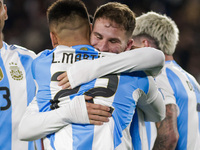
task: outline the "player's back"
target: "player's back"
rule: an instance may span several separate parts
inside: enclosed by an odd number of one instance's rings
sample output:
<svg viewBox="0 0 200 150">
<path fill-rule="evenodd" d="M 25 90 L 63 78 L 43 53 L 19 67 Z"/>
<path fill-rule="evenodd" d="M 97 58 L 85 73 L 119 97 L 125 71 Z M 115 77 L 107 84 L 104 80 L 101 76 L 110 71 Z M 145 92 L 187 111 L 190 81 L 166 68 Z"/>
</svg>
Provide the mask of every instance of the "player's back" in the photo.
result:
<svg viewBox="0 0 200 150">
<path fill-rule="evenodd" d="M 63 104 L 68 100 L 68 101 L 72 100 L 74 96 L 85 94 L 95 97 L 93 102 L 96 103 L 114 107 L 115 109 L 111 118 L 109 122 L 101 126 L 87 125 L 83 125 L 75 124 L 69 125 L 61 130 L 55 134 L 50 135 L 45 141 L 45 143 L 51 142 L 51 146 L 57 149 L 61 149 L 64 147 L 68 149 L 84 149 L 82 148 L 91 149 L 109 149 L 113 149 L 118 146 L 121 142 L 122 131 L 129 125 L 132 119 L 137 101 L 140 97 L 145 97 L 148 92 L 149 88 L 149 80 L 144 72 L 135 72 L 130 74 L 116 75 L 110 75 L 99 78 L 81 86 L 71 90 L 69 89 L 63 90 L 57 85 L 58 83 L 56 78 L 59 74 L 76 61 L 84 58 L 87 59 L 93 59 L 104 56 L 104 54 L 99 53 L 90 46 L 82 45 L 70 47 L 63 46 L 59 46 L 51 51 L 44 51 L 38 58 L 34 60 L 33 67 L 33 73 L 34 77 L 38 84 L 37 99 L 40 111 L 49 111 Z"/>
<path fill-rule="evenodd" d="M 34 96 L 35 92 L 35 85 L 32 77 L 31 70 L 31 65 L 32 61 L 36 56 L 34 53 L 24 48 L 14 45 L 8 45 L 4 41 L 3 46 L 0 50 L 0 114 L 1 118 L 0 129 L 0 150 L 9 150 L 13 149 L 28 150 L 28 142 L 20 141 L 18 138 L 18 126 L 24 112 L 27 106 L 32 100 Z"/>
<path fill-rule="evenodd" d="M 56 100 L 59 98 L 73 94 L 77 92 L 76 89 L 78 88 L 71 90 L 67 89 L 62 91 L 62 87 L 58 86 L 58 82 L 57 77 L 65 71 L 75 62 L 78 61 L 85 59 L 93 59 L 98 58 L 103 56 L 91 46 L 87 45 L 80 45 L 69 47 L 60 45 L 58 46 L 52 50 L 46 50 L 40 53 L 38 57 L 33 61 L 32 68 L 32 73 L 37 85 L 37 95 L 36 95 L 39 106 L 40 111 L 47 111 L 51 110 L 49 106 Z M 64 95 L 62 94 L 65 93 Z M 51 102 L 49 101 L 52 100 Z"/>
<path fill-rule="evenodd" d="M 196 80 L 195 81 L 194 77 L 189 74 L 185 71 L 174 61 L 166 61 L 166 62 L 161 75 L 159 75 L 156 79 L 158 86 L 159 87 L 160 87 L 162 92 L 165 96 L 165 101 L 168 103 L 172 103 L 169 101 L 175 101 L 179 108 L 179 114 L 177 118 L 177 123 L 179 135 L 179 138 L 176 149 L 183 150 L 195 150 L 199 149 L 200 145 L 200 87 Z M 170 96 L 173 95 L 172 97 Z"/>
</svg>

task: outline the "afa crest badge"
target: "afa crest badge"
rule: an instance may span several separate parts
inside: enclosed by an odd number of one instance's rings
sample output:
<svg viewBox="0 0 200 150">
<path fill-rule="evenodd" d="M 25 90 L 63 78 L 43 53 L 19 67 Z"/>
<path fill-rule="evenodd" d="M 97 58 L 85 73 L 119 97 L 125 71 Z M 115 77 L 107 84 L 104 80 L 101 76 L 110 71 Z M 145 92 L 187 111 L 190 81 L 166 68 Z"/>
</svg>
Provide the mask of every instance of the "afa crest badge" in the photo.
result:
<svg viewBox="0 0 200 150">
<path fill-rule="evenodd" d="M 3 72 L 0 66 L 0 81 L 2 81 L 4 76 Z"/>
<path fill-rule="evenodd" d="M 9 62 L 10 68 L 10 73 L 12 77 L 14 80 L 18 80 L 18 81 L 23 79 L 23 74 L 21 70 L 20 72 L 20 68 L 16 65 L 18 64 L 16 63 L 11 62 L 10 64 Z"/>
<path fill-rule="evenodd" d="M 88 48 L 84 47 L 80 48 L 80 50 L 88 51 Z"/>
</svg>

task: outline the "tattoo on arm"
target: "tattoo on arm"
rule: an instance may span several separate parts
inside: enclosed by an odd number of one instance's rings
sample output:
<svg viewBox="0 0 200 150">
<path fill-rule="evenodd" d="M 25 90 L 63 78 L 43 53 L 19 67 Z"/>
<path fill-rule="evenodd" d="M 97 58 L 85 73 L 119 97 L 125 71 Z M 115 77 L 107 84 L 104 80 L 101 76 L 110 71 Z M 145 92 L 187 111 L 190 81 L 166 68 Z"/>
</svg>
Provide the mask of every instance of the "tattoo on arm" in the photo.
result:
<svg viewBox="0 0 200 150">
<path fill-rule="evenodd" d="M 157 132 L 157 136 L 156 140 L 154 144 L 153 150 L 174 150 L 176 146 L 178 139 L 179 136 L 177 128 L 177 112 L 176 105 L 172 104 L 168 104 L 167 106 L 166 104 L 166 116 L 164 120 L 160 122 L 156 123 Z"/>
</svg>

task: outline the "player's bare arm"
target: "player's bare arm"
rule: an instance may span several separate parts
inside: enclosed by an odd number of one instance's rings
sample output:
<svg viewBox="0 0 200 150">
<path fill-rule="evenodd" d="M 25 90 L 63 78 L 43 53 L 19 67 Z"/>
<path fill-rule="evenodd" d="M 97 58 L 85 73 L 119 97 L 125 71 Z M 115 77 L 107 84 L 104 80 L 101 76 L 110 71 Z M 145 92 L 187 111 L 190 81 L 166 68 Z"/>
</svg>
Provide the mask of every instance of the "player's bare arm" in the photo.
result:
<svg viewBox="0 0 200 150">
<path fill-rule="evenodd" d="M 179 138 L 179 134 L 177 128 L 177 110 L 176 105 L 172 104 L 168 104 L 167 106 L 166 104 L 166 116 L 164 120 L 160 122 L 156 123 L 157 133 L 157 137 L 154 145 L 153 150 L 174 150 L 177 144 L 178 138 Z"/>
</svg>

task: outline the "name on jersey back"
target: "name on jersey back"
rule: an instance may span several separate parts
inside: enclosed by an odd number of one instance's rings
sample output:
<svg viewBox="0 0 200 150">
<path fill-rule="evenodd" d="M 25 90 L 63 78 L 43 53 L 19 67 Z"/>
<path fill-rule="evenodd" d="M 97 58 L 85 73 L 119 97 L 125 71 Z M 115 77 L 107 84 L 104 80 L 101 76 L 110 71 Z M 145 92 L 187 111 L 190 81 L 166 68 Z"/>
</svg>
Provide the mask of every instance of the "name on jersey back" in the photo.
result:
<svg viewBox="0 0 200 150">
<path fill-rule="evenodd" d="M 101 54 L 102 53 L 94 54 L 78 53 L 63 53 L 61 58 L 60 56 L 62 55 L 58 54 L 59 57 L 57 57 L 56 53 L 53 53 L 53 56 L 52 63 L 67 63 L 71 64 L 77 61 L 84 60 L 82 59 L 92 60 L 102 57 Z"/>
</svg>

